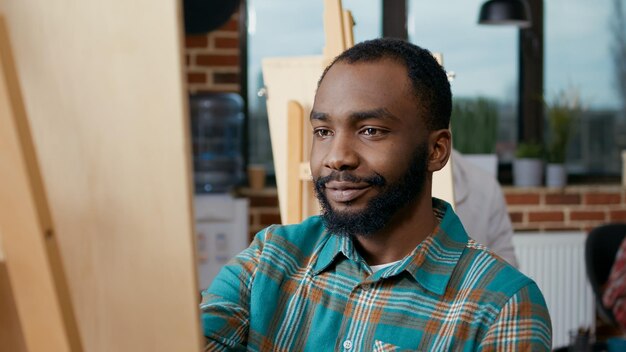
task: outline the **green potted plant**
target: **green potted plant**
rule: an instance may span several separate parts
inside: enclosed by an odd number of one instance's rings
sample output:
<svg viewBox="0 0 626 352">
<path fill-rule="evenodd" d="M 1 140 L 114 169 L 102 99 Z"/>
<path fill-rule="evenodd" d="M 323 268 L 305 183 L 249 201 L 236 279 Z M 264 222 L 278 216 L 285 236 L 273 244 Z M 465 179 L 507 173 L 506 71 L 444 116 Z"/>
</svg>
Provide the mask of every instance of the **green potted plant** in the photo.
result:
<svg viewBox="0 0 626 352">
<path fill-rule="evenodd" d="M 580 111 L 580 98 L 577 90 L 570 89 L 559 92 L 552 101 L 545 103 L 548 126 L 546 138 L 548 142 L 546 174 L 546 185 L 549 187 L 565 187 L 567 176 L 565 166 L 567 151 L 574 124 Z"/>
<path fill-rule="evenodd" d="M 523 142 L 518 144 L 516 151 L 516 157 L 513 163 L 513 181 L 515 186 L 522 187 L 536 187 L 541 185 L 543 173 L 543 164 L 542 160 L 544 156 L 544 149 L 542 144 L 535 142 Z"/>
<path fill-rule="evenodd" d="M 464 155 L 465 159 L 477 165 L 493 175 L 497 178 L 497 158 L 495 151 L 497 138 L 498 118 L 498 107 L 496 101 L 483 97 L 476 98 L 456 98 L 453 105 L 451 124 L 453 143 L 454 148 Z"/>
</svg>

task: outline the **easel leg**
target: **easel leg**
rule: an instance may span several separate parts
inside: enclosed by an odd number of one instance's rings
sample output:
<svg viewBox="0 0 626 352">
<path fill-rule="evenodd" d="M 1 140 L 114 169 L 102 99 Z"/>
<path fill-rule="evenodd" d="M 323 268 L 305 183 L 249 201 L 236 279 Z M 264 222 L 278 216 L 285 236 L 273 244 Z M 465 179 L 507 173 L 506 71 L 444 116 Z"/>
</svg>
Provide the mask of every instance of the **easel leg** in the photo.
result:
<svg viewBox="0 0 626 352">
<path fill-rule="evenodd" d="M 2 177 L 0 184 L 0 219 L 1 239 L 10 285 L 26 347 L 30 351 L 82 351 L 78 331 L 72 309 L 57 247 L 50 215 L 27 119 L 7 31 L 4 20 L 0 15 L 0 173 Z"/>
</svg>

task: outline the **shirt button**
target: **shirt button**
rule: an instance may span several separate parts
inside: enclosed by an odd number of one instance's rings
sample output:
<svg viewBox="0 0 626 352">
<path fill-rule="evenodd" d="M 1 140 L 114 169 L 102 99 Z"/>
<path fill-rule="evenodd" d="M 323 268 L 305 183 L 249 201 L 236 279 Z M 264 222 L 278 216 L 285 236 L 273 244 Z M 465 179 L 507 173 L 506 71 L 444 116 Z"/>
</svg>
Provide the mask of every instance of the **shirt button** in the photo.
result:
<svg viewBox="0 0 626 352">
<path fill-rule="evenodd" d="M 368 291 L 372 288 L 372 284 L 364 284 L 363 283 L 362 288 L 364 291 Z"/>
<path fill-rule="evenodd" d="M 343 345 L 344 349 L 349 350 L 352 348 L 352 342 L 349 340 L 345 340 L 343 343 Z"/>
</svg>

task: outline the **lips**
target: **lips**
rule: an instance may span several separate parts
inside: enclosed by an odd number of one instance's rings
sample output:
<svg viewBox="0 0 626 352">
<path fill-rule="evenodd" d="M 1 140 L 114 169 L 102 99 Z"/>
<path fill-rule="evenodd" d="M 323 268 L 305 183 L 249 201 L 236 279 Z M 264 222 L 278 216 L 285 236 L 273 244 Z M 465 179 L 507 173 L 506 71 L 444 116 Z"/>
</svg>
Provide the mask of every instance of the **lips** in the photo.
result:
<svg viewBox="0 0 626 352">
<path fill-rule="evenodd" d="M 328 199 L 334 202 L 339 203 L 344 203 L 353 201 L 361 196 L 369 190 L 371 186 L 367 183 L 356 183 L 340 181 L 330 181 L 325 185 L 326 191 L 326 195 Z"/>
</svg>

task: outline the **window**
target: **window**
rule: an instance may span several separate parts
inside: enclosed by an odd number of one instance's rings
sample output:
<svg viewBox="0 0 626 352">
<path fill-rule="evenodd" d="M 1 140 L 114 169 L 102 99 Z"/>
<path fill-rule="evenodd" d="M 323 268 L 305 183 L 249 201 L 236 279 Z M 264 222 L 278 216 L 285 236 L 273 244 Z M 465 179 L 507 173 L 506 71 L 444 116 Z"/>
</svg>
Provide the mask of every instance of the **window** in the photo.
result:
<svg viewBox="0 0 626 352">
<path fill-rule="evenodd" d="M 568 173 L 575 175 L 615 176 L 621 173 L 621 150 L 626 150 L 626 3 L 622 0 L 587 1 L 583 0 L 544 0 L 544 99 L 549 100 L 563 90 L 574 89 L 578 91 L 585 108 L 577 122 L 568 151 L 567 162 Z M 484 97 L 496 102 L 498 111 L 498 136 L 496 151 L 501 162 L 507 163 L 513 160 L 517 143 L 519 62 L 518 28 L 505 26 L 497 27 L 477 25 L 478 11 L 485 0 L 449 0 L 445 2 L 418 0 L 408 0 L 407 25 L 409 40 L 434 52 L 443 53 L 445 70 L 454 72 L 455 77 L 451 84 L 454 99 L 473 99 Z M 323 45 L 322 2 L 301 2 L 296 5 L 286 0 L 263 1 L 248 0 L 249 29 L 248 48 L 249 163 L 264 164 L 272 174 L 271 148 L 264 97 L 256 96 L 263 86 L 260 63 L 262 57 L 308 55 L 321 54 Z M 343 0 L 344 8 L 352 10 L 356 21 L 355 42 L 381 36 L 382 12 L 380 0 Z"/>
<path fill-rule="evenodd" d="M 265 166 L 269 174 L 273 175 L 273 168 L 270 135 L 268 124 L 265 97 L 258 95 L 259 90 L 264 86 L 261 68 L 261 59 L 267 57 L 321 55 L 324 44 L 323 17 L 323 1 L 303 1 L 295 5 L 293 1 L 285 0 L 264 1 L 260 0 L 248 0 L 248 113 L 249 119 L 248 128 L 248 159 L 250 164 L 261 164 Z M 381 0 L 343 0 L 343 8 L 351 10 L 356 23 L 354 30 L 355 42 L 381 37 Z"/>
<path fill-rule="evenodd" d="M 452 0 L 441 2 L 418 0 L 409 0 L 408 25 L 409 40 L 413 43 L 443 55 L 445 70 L 454 72 L 455 76 L 451 83 L 453 100 L 485 98 L 491 100 L 497 105 L 498 115 L 498 135 L 496 149 L 500 161 L 510 161 L 513 157 L 517 135 L 518 54 L 518 33 L 516 27 L 502 26 L 483 26 L 477 24 L 478 12 L 484 0 Z"/>
<path fill-rule="evenodd" d="M 576 91 L 580 97 L 583 109 L 576 124 L 567 157 L 568 172 L 572 174 L 591 175 L 619 175 L 621 171 L 621 162 L 620 151 L 626 148 L 626 114 L 624 110 L 626 103 L 626 14 L 626 2 L 619 0 L 587 1 L 582 0 L 545 0 L 545 96 L 548 101 L 561 91 Z"/>
</svg>

